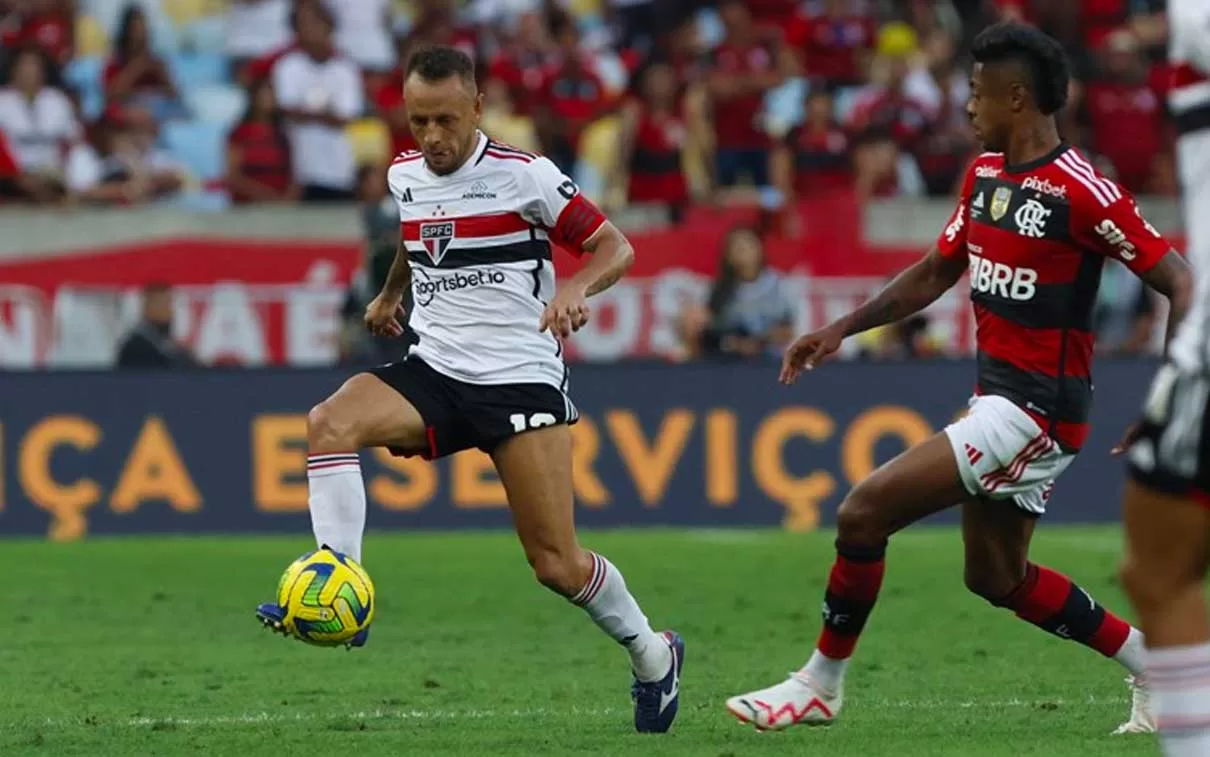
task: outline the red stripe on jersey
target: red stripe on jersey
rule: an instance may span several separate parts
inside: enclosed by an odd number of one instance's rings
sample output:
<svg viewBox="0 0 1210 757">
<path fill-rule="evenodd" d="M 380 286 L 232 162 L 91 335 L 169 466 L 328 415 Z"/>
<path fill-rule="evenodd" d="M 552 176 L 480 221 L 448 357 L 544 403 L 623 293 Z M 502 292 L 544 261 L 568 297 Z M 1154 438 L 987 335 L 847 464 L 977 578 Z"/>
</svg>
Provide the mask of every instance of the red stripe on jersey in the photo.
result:
<svg viewBox="0 0 1210 757">
<path fill-rule="evenodd" d="M 414 161 L 423 157 L 422 153 L 402 153 L 393 160 L 392 165 L 396 165 Z"/>
<path fill-rule="evenodd" d="M 1091 428 L 1090 424 L 1059 421 L 1055 421 L 1045 416 L 1025 408 L 1018 407 L 1024 412 L 1041 428 L 1052 438 L 1056 440 L 1068 451 L 1081 449 L 1086 440 Z M 973 394 L 979 396 L 985 394 L 977 386 Z M 1206 506 L 1210 509 L 1210 503 Z"/>
<path fill-rule="evenodd" d="M 1178 88 L 1200 83 L 1210 81 L 1210 77 L 1208 77 L 1199 70 L 1195 68 L 1187 62 L 1176 63 L 1171 69 L 1170 80 L 1171 87 Z"/>
<path fill-rule="evenodd" d="M 405 241 L 421 241 L 421 224 L 454 223 L 454 237 L 461 239 L 491 237 L 531 230 L 535 226 L 517 213 L 503 213 L 499 214 L 461 217 L 455 218 L 436 218 L 420 220 L 409 220 L 402 223 L 403 237 Z"/>
<path fill-rule="evenodd" d="M 490 148 L 484 152 L 486 156 L 504 160 L 514 160 L 526 163 L 532 162 L 533 158 L 528 157 L 524 155 L 499 152 Z"/>
<path fill-rule="evenodd" d="M 971 251 L 969 254 L 1014 267 L 1024 267 L 1033 270 L 1037 275 L 1036 284 L 1068 284 L 1074 281 L 1078 273 L 1084 257 L 1082 249 L 1062 240 L 1024 238 L 1018 233 L 989 225 L 980 224 L 977 233 L 981 249 L 995 252 L 992 256 Z"/>
<path fill-rule="evenodd" d="M 1058 377 L 1060 367 L 1058 363 L 1060 355 L 1064 356 L 1063 375 L 1084 378 L 1090 375 L 1093 354 L 1094 334 L 1076 329 L 1028 329 L 998 316 L 981 306 L 974 305 L 979 348 L 988 355 L 1026 371 Z M 1064 337 L 1067 341 L 1066 350 L 1062 350 Z"/>
</svg>

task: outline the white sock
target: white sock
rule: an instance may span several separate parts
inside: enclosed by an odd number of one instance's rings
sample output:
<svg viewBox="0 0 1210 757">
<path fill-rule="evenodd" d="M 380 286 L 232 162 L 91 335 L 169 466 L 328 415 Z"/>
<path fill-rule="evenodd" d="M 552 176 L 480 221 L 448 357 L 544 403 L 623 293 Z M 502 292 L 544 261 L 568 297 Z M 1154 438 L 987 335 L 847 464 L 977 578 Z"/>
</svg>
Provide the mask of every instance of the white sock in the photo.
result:
<svg viewBox="0 0 1210 757">
<path fill-rule="evenodd" d="M 849 661 L 848 659 L 837 659 L 831 658 L 815 650 L 808 661 L 801 670 L 815 684 L 829 694 L 836 694 L 840 692 Z"/>
<path fill-rule="evenodd" d="M 309 507 L 314 535 L 319 546 L 325 545 L 360 562 L 362 541 L 366 518 L 366 496 L 357 453 L 336 453 L 332 454 L 310 454 L 308 460 Z"/>
<path fill-rule="evenodd" d="M 627 648 L 631 658 L 631 666 L 637 678 L 645 682 L 660 680 L 667 674 L 672 663 L 671 649 L 663 637 L 652 630 L 648 621 L 637 602 L 627 589 L 623 576 L 608 560 L 594 553 L 589 553 L 593 560 L 593 571 L 587 583 L 570 601 L 584 609 L 598 626 L 613 639 Z"/>
<path fill-rule="evenodd" d="M 1193 646 L 1147 649 L 1147 680 L 1152 692 L 1152 700 L 1164 751 L 1167 757 L 1203 757 L 1210 754 L 1210 642 Z"/>
<path fill-rule="evenodd" d="M 1141 631 L 1136 628 L 1131 627 L 1128 637 L 1121 649 L 1112 657 L 1125 667 L 1135 677 L 1144 676 L 1146 661 L 1145 639 Z"/>
</svg>

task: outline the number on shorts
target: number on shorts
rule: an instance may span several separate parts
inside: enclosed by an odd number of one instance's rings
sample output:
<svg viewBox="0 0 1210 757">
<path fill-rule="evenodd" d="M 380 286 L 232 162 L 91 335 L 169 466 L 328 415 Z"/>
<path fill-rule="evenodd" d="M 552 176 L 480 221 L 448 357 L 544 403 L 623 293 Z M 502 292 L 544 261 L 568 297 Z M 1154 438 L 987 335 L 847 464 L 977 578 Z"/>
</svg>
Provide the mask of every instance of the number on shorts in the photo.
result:
<svg viewBox="0 0 1210 757">
<path fill-rule="evenodd" d="M 556 424 L 556 419 L 554 415 L 549 413 L 535 413 L 527 417 L 522 413 L 511 414 L 509 418 L 515 432 L 520 433 L 530 429 L 535 429 Z"/>
</svg>

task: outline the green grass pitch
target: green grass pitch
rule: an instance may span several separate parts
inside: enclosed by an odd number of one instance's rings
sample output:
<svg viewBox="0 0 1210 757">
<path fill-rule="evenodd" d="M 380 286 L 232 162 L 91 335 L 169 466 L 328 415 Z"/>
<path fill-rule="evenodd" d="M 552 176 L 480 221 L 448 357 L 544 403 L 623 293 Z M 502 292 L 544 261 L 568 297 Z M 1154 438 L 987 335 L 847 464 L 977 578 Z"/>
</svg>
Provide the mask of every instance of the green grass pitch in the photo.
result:
<svg viewBox="0 0 1210 757">
<path fill-rule="evenodd" d="M 379 605 L 370 645 L 360 651 L 314 648 L 264 632 L 253 618 L 254 603 L 271 598 L 280 570 L 310 546 L 309 535 L 285 538 L 92 539 L 68 545 L 23 541 L 5 543 L 0 553 L 8 609 L 0 652 L 0 755 L 218 755 L 304 754 L 520 756 L 549 755 L 651 755 L 659 757 L 738 757 L 750 755 L 1043 756 L 1158 755 L 1153 737 L 1111 737 L 1109 733 L 1128 713 L 1127 691 L 1119 667 L 1072 643 L 1056 640 L 967 594 L 962 587 L 959 535 L 952 529 L 917 529 L 893 539 L 884 591 L 853 665 L 841 722 L 833 728 L 760 734 L 739 725 L 721 706 L 726 696 L 773 682 L 804 661 L 816 636 L 822 589 L 832 554 L 830 533 L 643 531 L 589 532 L 582 539 L 619 565 L 657 628 L 676 627 L 688 641 L 680 718 L 667 736 L 633 734 L 625 656 L 577 610 L 534 584 L 517 543 L 508 533 L 373 535 L 368 539 L 365 565 L 376 581 Z M 1116 528 L 1061 528 L 1041 526 L 1034 558 L 1068 572 L 1108 606 L 1124 611 L 1124 599 L 1114 580 L 1122 540 Z"/>
</svg>

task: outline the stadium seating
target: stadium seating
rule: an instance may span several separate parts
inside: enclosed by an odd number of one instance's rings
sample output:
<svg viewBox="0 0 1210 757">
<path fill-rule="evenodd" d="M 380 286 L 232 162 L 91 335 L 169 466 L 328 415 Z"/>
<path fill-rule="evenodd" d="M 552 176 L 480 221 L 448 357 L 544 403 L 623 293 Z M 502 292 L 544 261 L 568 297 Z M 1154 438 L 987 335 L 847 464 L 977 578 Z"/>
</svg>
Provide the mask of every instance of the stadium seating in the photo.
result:
<svg viewBox="0 0 1210 757">
<path fill-rule="evenodd" d="M 220 179 L 225 173 L 225 145 L 227 133 L 226 127 L 216 122 L 194 121 L 169 121 L 162 126 L 160 138 L 165 148 L 177 159 L 186 166 L 192 176 L 204 183 Z"/>
<path fill-rule="evenodd" d="M 68 63 L 63 72 L 63 77 L 66 84 L 80 94 L 81 107 L 85 117 L 91 120 L 100 116 L 104 106 L 104 95 L 102 77 L 104 66 L 104 59 L 98 56 L 76 57 Z"/>
<path fill-rule="evenodd" d="M 219 125 L 227 129 L 241 118 L 246 107 L 247 99 L 243 90 L 233 85 L 224 83 L 215 83 L 201 86 L 184 91 L 187 106 L 197 120 Z"/>
</svg>

